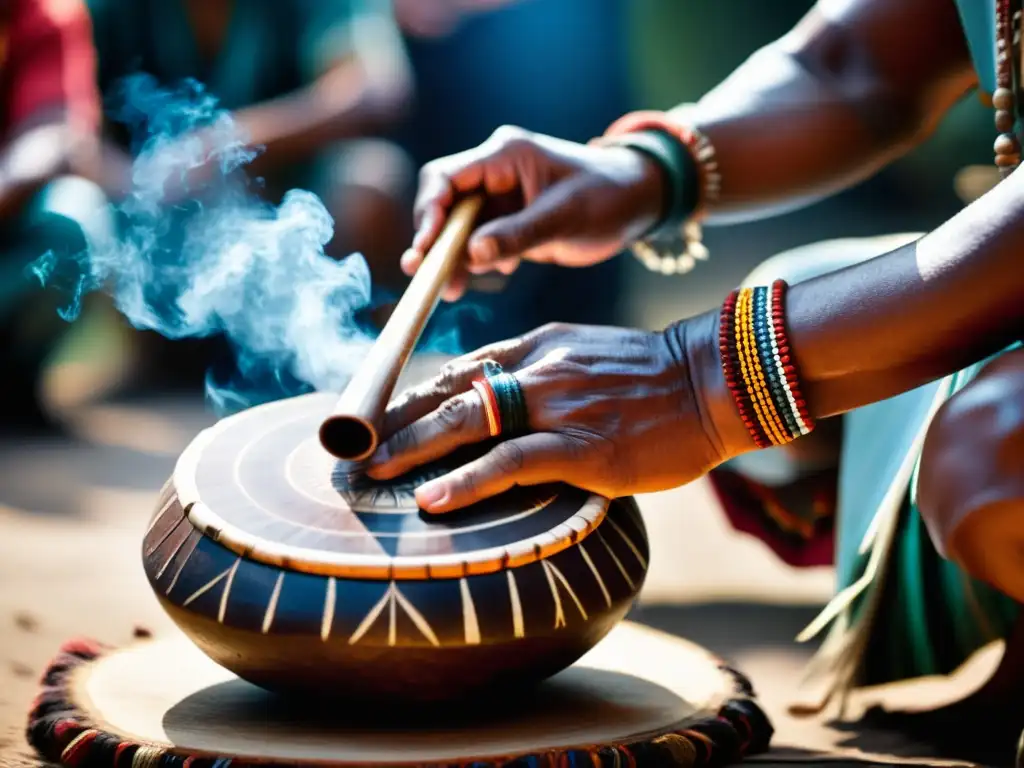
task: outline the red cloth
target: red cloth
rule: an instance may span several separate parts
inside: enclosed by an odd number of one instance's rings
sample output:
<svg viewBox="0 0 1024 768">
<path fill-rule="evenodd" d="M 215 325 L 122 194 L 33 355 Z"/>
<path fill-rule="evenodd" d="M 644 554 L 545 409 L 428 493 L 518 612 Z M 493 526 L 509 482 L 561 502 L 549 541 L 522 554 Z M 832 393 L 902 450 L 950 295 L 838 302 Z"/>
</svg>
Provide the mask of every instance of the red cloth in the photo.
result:
<svg viewBox="0 0 1024 768">
<path fill-rule="evenodd" d="M 81 0 L 7 0 L 8 5 L 0 34 L 0 87 L 2 91 L 2 125 L 4 136 L 42 110 L 64 108 L 68 121 L 81 130 L 94 130 L 100 122 L 100 103 L 96 81 L 96 60 L 88 11 Z"/>
<path fill-rule="evenodd" d="M 769 488 L 739 474 L 720 467 L 710 473 L 709 477 L 728 521 L 733 529 L 761 540 L 786 564 L 796 568 L 834 565 L 834 524 L 838 473 L 834 471 L 825 471 L 780 488 Z"/>
</svg>

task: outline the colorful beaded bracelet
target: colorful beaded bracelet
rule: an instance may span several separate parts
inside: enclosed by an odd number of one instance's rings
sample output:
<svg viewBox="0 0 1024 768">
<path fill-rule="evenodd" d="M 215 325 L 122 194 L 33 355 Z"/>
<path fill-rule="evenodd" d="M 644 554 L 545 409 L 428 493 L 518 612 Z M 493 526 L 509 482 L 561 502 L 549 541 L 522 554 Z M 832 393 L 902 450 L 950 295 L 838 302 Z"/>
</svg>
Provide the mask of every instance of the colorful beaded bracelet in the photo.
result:
<svg viewBox="0 0 1024 768">
<path fill-rule="evenodd" d="M 726 381 L 740 416 L 757 446 L 761 448 L 786 444 L 810 432 L 815 427 L 801 393 L 798 373 L 790 348 L 785 325 L 784 305 L 787 283 L 778 279 L 770 287 L 762 286 L 735 290 L 723 303 L 719 336 L 721 359 Z"/>
</svg>

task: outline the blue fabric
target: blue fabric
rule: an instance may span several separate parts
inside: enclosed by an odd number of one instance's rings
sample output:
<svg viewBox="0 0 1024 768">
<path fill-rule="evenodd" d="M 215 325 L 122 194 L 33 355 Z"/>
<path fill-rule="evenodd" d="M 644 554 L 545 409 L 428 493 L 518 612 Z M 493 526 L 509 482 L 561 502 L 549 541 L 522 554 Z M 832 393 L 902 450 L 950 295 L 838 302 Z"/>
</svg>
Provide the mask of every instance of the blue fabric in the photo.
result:
<svg viewBox="0 0 1024 768">
<path fill-rule="evenodd" d="M 955 0 L 961 18 L 970 51 L 979 79 L 980 87 L 990 94 L 994 92 L 996 85 L 996 0 Z"/>
<path fill-rule="evenodd" d="M 231 17 L 220 52 L 212 61 L 207 61 L 200 52 L 182 0 L 87 0 L 92 17 L 100 71 L 100 84 L 105 96 L 118 80 L 128 74 L 144 71 L 168 85 L 190 77 L 200 81 L 229 109 L 236 109 L 285 95 L 311 82 L 332 62 L 351 52 L 350 30 L 354 13 L 375 9 L 376 0 L 247 0 L 238 3 Z"/>
<path fill-rule="evenodd" d="M 600 134 L 616 119 L 631 108 L 627 38 L 627 0 L 531 0 L 469 18 L 449 39 L 407 41 L 420 95 L 398 139 L 419 164 L 478 145 L 503 123 L 583 143 Z M 523 264 L 500 293 L 473 293 L 472 300 L 483 311 L 462 317 L 462 343 L 470 349 L 528 331 L 550 321 L 607 324 L 616 322 L 624 272 L 629 266 L 628 256 L 585 269 L 566 269 L 547 265 Z"/>
<path fill-rule="evenodd" d="M 72 256 L 105 238 L 113 237 L 115 230 L 113 215 L 103 192 L 94 184 L 78 177 L 60 177 L 47 184 L 37 192 L 14 221 L 3 223 L 4 234 L 0 239 L 0 318 L 18 309 L 42 286 L 25 273 L 25 266 L 49 251 Z"/>
</svg>

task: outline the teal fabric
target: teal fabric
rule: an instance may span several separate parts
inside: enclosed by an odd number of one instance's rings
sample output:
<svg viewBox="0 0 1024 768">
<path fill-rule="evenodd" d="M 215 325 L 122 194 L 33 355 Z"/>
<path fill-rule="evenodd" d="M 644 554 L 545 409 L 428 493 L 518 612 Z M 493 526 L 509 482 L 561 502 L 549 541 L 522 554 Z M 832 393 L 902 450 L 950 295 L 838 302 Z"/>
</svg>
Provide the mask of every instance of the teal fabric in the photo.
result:
<svg viewBox="0 0 1024 768">
<path fill-rule="evenodd" d="M 970 51 L 979 79 L 980 88 L 990 94 L 994 92 L 996 85 L 996 0 L 955 0 L 961 18 Z"/>
<path fill-rule="evenodd" d="M 21 309 L 40 288 L 39 284 L 25 274 L 25 266 L 49 251 L 72 256 L 93 245 L 98 245 L 114 236 L 115 226 L 112 212 L 102 189 L 90 182 L 77 177 L 60 177 L 48 183 L 37 192 L 14 221 L 4 222 L 0 236 L 0 321 Z"/>
<path fill-rule="evenodd" d="M 237 0 L 220 54 L 209 62 L 200 54 L 182 0 L 86 0 L 93 18 L 94 36 L 99 57 L 100 85 L 106 95 L 120 78 L 136 72 L 146 72 L 169 84 L 189 77 L 200 81 L 229 109 L 237 109 L 287 94 L 311 82 L 331 64 L 352 52 L 352 24 L 359 14 L 388 12 L 386 0 Z"/>
<path fill-rule="evenodd" d="M 992 587 L 968 576 L 958 565 L 941 557 L 933 546 L 915 499 L 920 453 L 913 440 L 926 430 L 932 408 L 955 394 L 974 380 L 989 359 L 899 398 L 847 415 L 848 434 L 841 466 L 840 514 L 842 519 L 837 542 L 837 588 L 841 590 L 862 575 L 868 557 L 858 551 L 865 532 L 875 518 L 868 511 L 886 514 L 885 502 L 864 507 L 890 490 L 890 497 L 899 507 L 898 529 L 882 591 L 880 609 L 863 662 L 861 683 L 873 685 L 922 676 L 950 674 L 988 643 L 1007 637 L 1019 615 L 1018 603 Z M 900 464 L 901 471 L 872 477 L 876 466 Z M 1017 343 L 1000 354 L 1020 347 Z"/>
</svg>

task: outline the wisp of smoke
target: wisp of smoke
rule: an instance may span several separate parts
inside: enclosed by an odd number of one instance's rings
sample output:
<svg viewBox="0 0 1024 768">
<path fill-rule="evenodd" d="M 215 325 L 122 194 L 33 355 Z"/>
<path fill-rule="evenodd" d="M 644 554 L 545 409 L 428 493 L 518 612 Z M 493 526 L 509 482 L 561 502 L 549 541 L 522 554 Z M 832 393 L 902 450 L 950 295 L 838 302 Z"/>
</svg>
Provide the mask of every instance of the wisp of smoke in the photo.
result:
<svg viewBox="0 0 1024 768">
<path fill-rule="evenodd" d="M 122 230 L 116 242 L 94 243 L 89 250 L 66 259 L 44 253 L 29 269 L 42 284 L 64 288 L 71 297 L 60 315 L 70 323 L 78 317 L 86 293 L 103 290 L 133 326 L 175 339 L 224 335 L 235 352 L 237 370 L 226 382 L 207 377 L 207 396 L 220 413 L 307 390 L 340 390 L 360 363 L 375 334 L 358 318 L 371 302 L 371 276 L 365 259 L 358 253 L 336 261 L 323 251 L 333 235 L 333 221 L 320 199 L 307 190 L 288 191 L 279 205 L 271 205 L 254 192 L 242 169 L 255 157 L 229 116 L 199 84 L 190 81 L 175 89 L 163 89 L 149 76 L 137 75 L 123 81 L 112 117 L 128 127 L 134 148 L 133 191 L 116 209 Z M 188 202 L 168 206 L 164 189 L 187 184 L 189 171 L 212 163 L 217 171 Z M 459 348 L 453 322 L 434 331 L 423 345 L 435 351 L 455 353 Z M 201 127 L 205 142 L 193 138 Z"/>
</svg>

